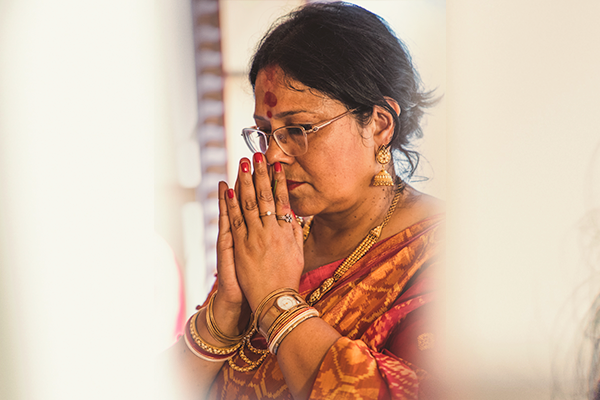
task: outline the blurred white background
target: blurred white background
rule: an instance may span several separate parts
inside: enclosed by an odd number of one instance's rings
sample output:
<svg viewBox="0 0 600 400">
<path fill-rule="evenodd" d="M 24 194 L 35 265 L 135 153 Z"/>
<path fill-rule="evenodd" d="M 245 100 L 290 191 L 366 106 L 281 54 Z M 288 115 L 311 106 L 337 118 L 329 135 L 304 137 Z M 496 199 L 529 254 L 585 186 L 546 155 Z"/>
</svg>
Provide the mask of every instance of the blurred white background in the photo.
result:
<svg viewBox="0 0 600 400">
<path fill-rule="evenodd" d="M 172 155 L 160 153 L 169 146 L 168 135 L 195 129 L 194 74 L 188 2 L 181 0 L 149 2 L 130 0 L 91 2 L 68 0 L 2 0 L 0 10 L 0 399 L 126 399 L 151 397 L 152 373 L 150 361 L 155 349 L 152 332 L 154 226 L 169 215 L 154 211 L 178 203 L 158 189 L 178 175 Z M 599 206 L 600 78 L 600 30 L 597 26 L 600 4 L 593 0 L 544 2 L 540 0 L 502 1 L 439 1 L 409 0 L 358 2 L 387 19 L 407 43 L 426 86 L 445 96 L 426 121 L 422 150 L 431 163 L 432 178 L 424 189 L 447 200 L 449 249 L 447 322 L 449 342 L 448 370 L 452 372 L 453 399 L 550 399 L 553 382 L 568 378 L 571 344 L 576 343 L 582 314 L 599 287 L 584 256 L 581 244 L 582 217 Z M 294 6 L 296 2 L 227 0 L 222 3 L 223 46 L 234 49 L 223 58 L 231 80 L 226 85 L 228 135 L 251 123 L 252 98 L 244 76 L 248 55 L 270 21 Z M 177 237 L 176 228 L 165 228 L 162 237 Z M 168 243 L 179 253 L 183 238 Z M 189 199 L 189 192 L 180 191 L 178 198 Z M 560 373 L 552 379 L 553 365 Z"/>
</svg>

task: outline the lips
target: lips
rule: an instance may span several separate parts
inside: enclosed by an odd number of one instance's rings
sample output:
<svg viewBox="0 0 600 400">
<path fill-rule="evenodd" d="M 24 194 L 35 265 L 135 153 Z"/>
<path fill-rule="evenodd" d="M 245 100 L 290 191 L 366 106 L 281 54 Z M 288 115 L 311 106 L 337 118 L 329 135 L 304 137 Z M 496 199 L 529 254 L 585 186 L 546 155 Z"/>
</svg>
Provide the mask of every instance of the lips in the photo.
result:
<svg viewBox="0 0 600 400">
<path fill-rule="evenodd" d="M 286 180 L 288 191 L 290 191 L 294 189 L 303 184 L 305 183 L 303 182 L 299 182 L 291 180 Z"/>
</svg>

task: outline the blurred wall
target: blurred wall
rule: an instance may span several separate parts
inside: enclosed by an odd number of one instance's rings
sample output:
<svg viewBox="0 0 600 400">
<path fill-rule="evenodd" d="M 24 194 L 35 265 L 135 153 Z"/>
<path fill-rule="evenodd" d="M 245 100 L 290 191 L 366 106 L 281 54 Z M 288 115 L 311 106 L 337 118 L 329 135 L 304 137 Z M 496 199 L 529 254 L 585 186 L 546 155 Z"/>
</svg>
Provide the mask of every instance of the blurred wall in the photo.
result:
<svg viewBox="0 0 600 400">
<path fill-rule="evenodd" d="M 586 246 L 580 241 L 581 221 L 592 208 L 600 208 L 598 196 L 592 201 L 589 188 L 600 186 L 598 164 L 591 161 L 600 141 L 600 76 L 600 29 L 597 24 L 600 2 L 586 0 L 577 2 L 528 0 L 497 2 L 461 1 L 448 3 L 448 65 L 447 69 L 448 143 L 449 268 L 447 282 L 450 295 L 447 317 L 451 341 L 449 361 L 457 381 L 465 381 L 469 389 L 463 398 L 486 399 L 549 399 L 553 385 L 575 371 L 574 363 L 559 355 L 575 351 L 583 312 L 591 304 L 591 292 L 599 293 L 600 287 L 588 288 L 586 297 L 577 292 L 592 274 L 590 266 L 582 262 Z M 551 376 L 551 367 L 557 370 L 557 376 Z M 595 180 L 590 173 L 595 168 Z"/>
<path fill-rule="evenodd" d="M 1 331 L 0 394 L 1 399 L 126 399 L 151 397 L 152 334 L 145 329 L 152 317 L 153 271 L 151 242 L 153 227 L 153 133 L 156 108 L 154 88 L 156 52 L 154 42 L 155 13 L 149 3 L 144 1 L 4 0 L 0 4 L 0 274 Z"/>
</svg>

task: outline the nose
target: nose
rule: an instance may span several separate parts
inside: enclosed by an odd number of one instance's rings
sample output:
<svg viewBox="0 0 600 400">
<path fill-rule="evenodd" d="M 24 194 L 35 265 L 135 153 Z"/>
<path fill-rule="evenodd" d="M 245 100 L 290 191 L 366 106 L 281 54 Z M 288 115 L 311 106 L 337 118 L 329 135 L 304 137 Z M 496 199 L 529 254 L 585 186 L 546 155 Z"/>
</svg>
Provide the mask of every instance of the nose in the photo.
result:
<svg viewBox="0 0 600 400">
<path fill-rule="evenodd" d="M 274 138 L 271 137 L 265 154 L 268 163 L 272 165 L 276 162 L 284 163 L 286 164 L 290 164 L 294 161 L 294 157 L 290 156 L 283 152 L 281 148 Z"/>
</svg>

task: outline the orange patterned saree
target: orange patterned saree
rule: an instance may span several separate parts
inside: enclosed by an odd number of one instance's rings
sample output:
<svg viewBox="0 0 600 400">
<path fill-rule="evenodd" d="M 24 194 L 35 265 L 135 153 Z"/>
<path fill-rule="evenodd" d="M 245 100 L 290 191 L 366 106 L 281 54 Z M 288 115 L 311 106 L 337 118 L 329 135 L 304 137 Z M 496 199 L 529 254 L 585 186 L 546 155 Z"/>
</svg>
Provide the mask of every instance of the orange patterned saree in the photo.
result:
<svg viewBox="0 0 600 400">
<path fill-rule="evenodd" d="M 338 281 L 314 306 L 320 313 L 322 318 L 343 335 L 330 349 L 322 363 L 309 399 L 437 399 L 436 375 L 439 368 L 436 361 L 441 351 L 441 337 L 438 318 L 433 314 L 441 285 L 440 268 L 443 259 L 443 215 L 428 218 L 377 244 Z M 249 400 L 254 399 L 292 399 L 275 356 L 270 354 L 257 369 L 245 373 L 235 371 L 226 363 L 216 378 L 209 395 L 209 399 Z M 300 284 L 300 293 L 306 297 L 326 279 L 331 276 L 342 260 L 303 274 Z M 266 348 L 265 340 L 257 333 L 251 343 L 258 348 Z M 237 353 L 233 358 L 239 366 L 244 364 Z"/>
</svg>

